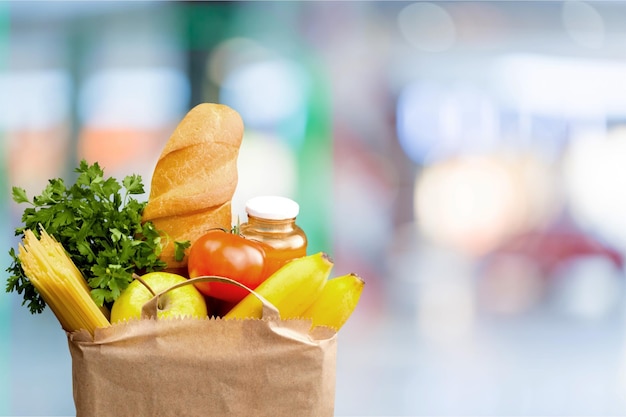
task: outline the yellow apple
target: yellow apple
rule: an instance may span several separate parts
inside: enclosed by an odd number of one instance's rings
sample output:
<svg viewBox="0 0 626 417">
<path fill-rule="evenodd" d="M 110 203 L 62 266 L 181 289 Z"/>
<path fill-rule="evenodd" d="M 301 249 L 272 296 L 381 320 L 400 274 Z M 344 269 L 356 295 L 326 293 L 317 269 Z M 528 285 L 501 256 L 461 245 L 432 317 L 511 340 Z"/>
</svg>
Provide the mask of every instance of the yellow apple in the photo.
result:
<svg viewBox="0 0 626 417">
<path fill-rule="evenodd" d="M 206 317 L 208 312 L 204 296 L 191 284 L 168 292 L 159 298 L 158 318 L 185 317 Z M 114 302 L 111 309 L 111 323 L 116 323 L 122 321 L 141 317 L 142 306 L 154 296 L 139 280 L 133 280 Z M 157 294 L 175 285 L 188 279 L 173 273 L 163 272 L 150 272 L 141 277 L 146 284 Z"/>
</svg>

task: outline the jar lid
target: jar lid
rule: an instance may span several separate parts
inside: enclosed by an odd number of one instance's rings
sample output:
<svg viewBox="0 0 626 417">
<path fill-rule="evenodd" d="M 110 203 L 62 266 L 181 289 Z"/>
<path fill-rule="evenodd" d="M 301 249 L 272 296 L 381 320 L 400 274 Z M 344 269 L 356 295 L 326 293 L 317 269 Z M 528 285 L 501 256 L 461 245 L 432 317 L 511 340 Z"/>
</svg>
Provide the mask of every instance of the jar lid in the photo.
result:
<svg viewBox="0 0 626 417">
<path fill-rule="evenodd" d="M 299 204 L 289 198 L 278 196 L 259 196 L 248 200 L 246 203 L 246 212 L 252 216 L 269 220 L 283 220 L 295 218 L 299 212 Z"/>
</svg>

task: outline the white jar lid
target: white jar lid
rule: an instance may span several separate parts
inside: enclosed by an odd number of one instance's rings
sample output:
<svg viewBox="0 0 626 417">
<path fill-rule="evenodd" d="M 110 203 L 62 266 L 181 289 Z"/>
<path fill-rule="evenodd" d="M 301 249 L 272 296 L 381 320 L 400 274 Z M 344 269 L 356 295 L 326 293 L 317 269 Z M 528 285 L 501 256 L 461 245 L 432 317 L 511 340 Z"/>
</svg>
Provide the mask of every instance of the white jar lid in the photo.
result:
<svg viewBox="0 0 626 417">
<path fill-rule="evenodd" d="M 282 220 L 295 218 L 299 213 L 299 204 L 289 198 L 278 196 L 259 196 L 248 200 L 246 203 L 246 212 L 252 216 L 269 220 Z"/>
</svg>

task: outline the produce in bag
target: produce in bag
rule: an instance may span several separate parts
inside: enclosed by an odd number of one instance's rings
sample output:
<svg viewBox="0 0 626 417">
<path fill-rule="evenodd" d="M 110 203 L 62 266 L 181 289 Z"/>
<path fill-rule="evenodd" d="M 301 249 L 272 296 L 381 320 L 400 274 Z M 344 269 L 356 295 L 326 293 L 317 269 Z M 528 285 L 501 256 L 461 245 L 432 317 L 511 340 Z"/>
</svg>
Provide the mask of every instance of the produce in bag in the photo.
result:
<svg viewBox="0 0 626 417">
<path fill-rule="evenodd" d="M 165 416 L 182 416 L 329 417 L 334 415 L 336 352 L 336 331 L 322 327 L 310 333 L 310 320 L 281 320 L 278 310 L 257 293 L 262 307 L 262 319 L 226 320 L 220 318 L 169 320 L 157 319 L 158 299 L 162 292 L 145 305 L 142 320 L 131 320 L 97 330 L 94 337 L 85 332 L 74 332 L 68 338 L 72 357 L 74 394 L 78 417 Z M 191 285 L 197 280 L 226 278 L 200 278 L 187 281 Z"/>
<path fill-rule="evenodd" d="M 182 415 L 329 416 L 333 414 L 336 334 L 356 308 L 364 283 L 355 273 L 329 279 L 333 263 L 328 255 L 322 252 L 298 257 L 253 282 L 256 291 L 240 282 L 249 283 L 236 255 L 223 258 L 225 276 L 189 278 L 188 262 L 190 249 L 216 228 L 244 240 L 230 216 L 231 199 L 237 183 L 236 159 L 244 131 L 240 116 L 228 106 L 206 103 L 194 107 L 174 130 L 156 165 L 147 202 L 142 203 L 133 197 L 144 192 L 141 177 L 132 174 L 121 181 L 105 177 L 102 167 L 81 160 L 75 184 L 68 186 L 60 179 L 51 180 L 41 195 L 29 199 L 22 188 L 13 187 L 14 201 L 29 204 L 15 233 L 23 239 L 18 252 L 9 250 L 12 258 L 6 290 L 20 293 L 32 313 L 39 313 L 49 305 L 67 334 L 72 363 L 74 398 L 78 416 Z M 170 296 L 182 289 L 196 292 L 200 314 L 156 314 Z M 231 306 L 205 292 L 204 298 L 193 287 L 214 283 L 221 285 L 234 284 L 245 291 Z M 111 325 L 108 312 L 141 288 L 146 305 L 139 317 L 121 313 Z M 168 274 L 176 275 L 178 284 L 151 289 L 149 276 Z M 264 255 L 263 243 L 259 243 L 262 264 Z"/>
</svg>

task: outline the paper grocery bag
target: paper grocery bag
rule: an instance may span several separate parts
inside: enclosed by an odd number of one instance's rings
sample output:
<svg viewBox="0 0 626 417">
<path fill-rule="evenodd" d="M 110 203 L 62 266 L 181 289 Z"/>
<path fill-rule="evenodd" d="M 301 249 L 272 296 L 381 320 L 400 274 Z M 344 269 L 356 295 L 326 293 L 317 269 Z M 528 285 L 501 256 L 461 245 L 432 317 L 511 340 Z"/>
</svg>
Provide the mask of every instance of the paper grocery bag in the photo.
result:
<svg viewBox="0 0 626 417">
<path fill-rule="evenodd" d="M 224 320 L 217 318 L 195 319 L 156 319 L 157 294 L 144 308 L 142 319 L 114 325 L 96 331 L 93 337 L 84 331 L 67 334 L 72 361 L 73 391 L 77 417 L 99 417 L 216 416 L 321 417 L 334 415 L 336 353 L 336 332 L 323 328 L 310 333 L 310 320 L 281 320 L 277 310 L 264 299 L 262 319 Z"/>
</svg>

